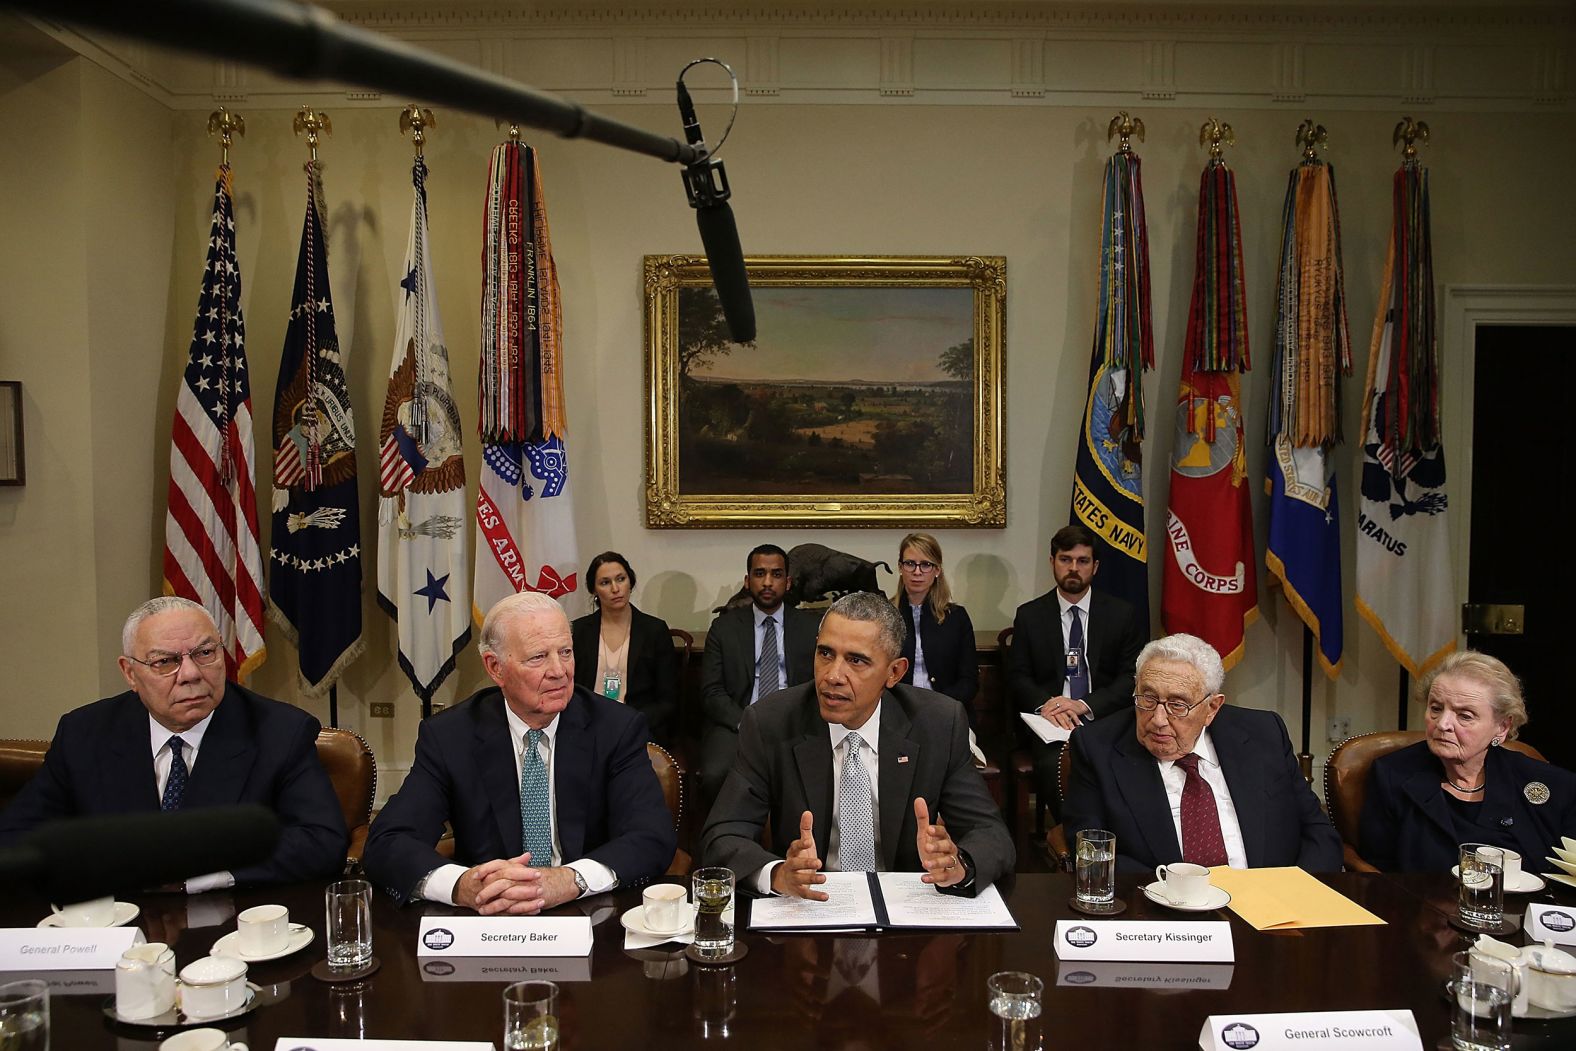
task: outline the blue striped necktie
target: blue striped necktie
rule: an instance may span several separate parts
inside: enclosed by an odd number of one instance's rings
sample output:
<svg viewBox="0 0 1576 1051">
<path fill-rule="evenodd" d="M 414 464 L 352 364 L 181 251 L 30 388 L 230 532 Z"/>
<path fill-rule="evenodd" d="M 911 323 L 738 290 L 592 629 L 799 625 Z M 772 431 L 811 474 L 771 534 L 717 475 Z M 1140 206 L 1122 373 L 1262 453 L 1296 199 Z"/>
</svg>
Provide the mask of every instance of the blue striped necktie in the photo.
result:
<svg viewBox="0 0 1576 1051">
<path fill-rule="evenodd" d="M 523 848 L 530 853 L 530 866 L 546 868 L 550 866 L 552 854 L 551 817 L 546 766 L 537 747 L 544 734 L 542 730 L 528 729 L 526 745 L 521 764 L 520 800 Z"/>
<path fill-rule="evenodd" d="M 171 766 L 161 802 L 161 811 L 179 810 L 188 778 L 188 768 L 182 753 L 183 748 L 186 743 L 179 735 L 169 738 L 168 744 L 172 757 Z"/>
</svg>

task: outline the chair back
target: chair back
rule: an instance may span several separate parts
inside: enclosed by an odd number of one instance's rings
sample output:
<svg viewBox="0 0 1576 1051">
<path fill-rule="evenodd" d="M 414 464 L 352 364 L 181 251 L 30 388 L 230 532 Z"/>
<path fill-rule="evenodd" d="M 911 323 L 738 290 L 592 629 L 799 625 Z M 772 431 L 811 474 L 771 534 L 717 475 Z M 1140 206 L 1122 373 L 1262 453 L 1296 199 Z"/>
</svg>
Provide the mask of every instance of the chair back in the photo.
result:
<svg viewBox="0 0 1576 1051">
<path fill-rule="evenodd" d="M 647 742 L 648 757 L 661 787 L 665 803 L 670 813 L 675 831 L 679 829 L 683 811 L 683 783 L 684 771 L 670 752 L 655 743 Z"/>
<path fill-rule="evenodd" d="M 51 741 L 38 739 L 0 739 L 0 809 L 4 809 L 41 767 Z"/>
<path fill-rule="evenodd" d="M 377 780 L 374 752 L 362 737 L 348 729 L 328 727 L 320 730 L 316 742 L 317 755 L 332 783 L 350 838 L 347 854 L 348 866 L 359 866 L 370 824 Z"/>
</svg>

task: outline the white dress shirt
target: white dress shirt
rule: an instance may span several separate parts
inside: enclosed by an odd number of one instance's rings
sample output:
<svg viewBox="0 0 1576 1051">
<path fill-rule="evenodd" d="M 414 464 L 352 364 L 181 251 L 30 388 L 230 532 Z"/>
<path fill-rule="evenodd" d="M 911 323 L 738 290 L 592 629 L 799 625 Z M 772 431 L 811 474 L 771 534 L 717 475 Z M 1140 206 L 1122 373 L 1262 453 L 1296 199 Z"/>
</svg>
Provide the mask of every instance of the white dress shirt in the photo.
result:
<svg viewBox="0 0 1576 1051">
<path fill-rule="evenodd" d="M 173 751 L 168 747 L 171 737 L 178 736 L 183 740 L 183 756 L 189 777 L 194 768 L 203 737 L 211 724 L 213 713 L 211 713 L 188 730 L 176 734 L 160 724 L 149 715 L 150 740 L 156 784 L 156 793 L 161 802 L 173 763 Z M 186 893 L 197 894 L 209 890 L 234 887 L 234 875 L 227 870 L 193 877 L 184 882 Z"/>
<path fill-rule="evenodd" d="M 751 704 L 783 688 L 786 683 L 786 654 L 784 626 L 786 606 L 779 606 L 777 610 L 770 614 L 763 612 L 759 607 L 752 604 L 751 608 L 754 628 L 754 642 L 752 654 L 752 672 L 758 668 L 763 634 L 763 625 L 767 617 L 771 616 L 774 621 L 773 629 L 777 640 L 778 678 L 776 683 L 766 683 L 757 678 Z"/>
<path fill-rule="evenodd" d="M 827 724 L 832 747 L 833 807 L 827 841 L 827 854 L 823 861 L 822 871 L 839 871 L 840 833 L 836 820 L 842 793 L 842 773 L 849 746 L 846 740 L 850 730 L 840 724 Z M 857 731 L 865 744 L 860 750 L 860 760 L 869 775 L 872 791 L 873 841 L 878 867 L 881 859 L 878 749 L 881 704 L 879 700 L 871 715 Z M 762 867 L 754 876 L 754 885 L 758 894 L 772 894 L 772 876 L 782 861 L 773 861 Z"/>
<path fill-rule="evenodd" d="M 561 719 L 556 715 L 543 732 L 538 747 L 547 775 L 552 841 L 551 867 L 564 865 L 556 815 L 556 783 L 553 775 L 556 733 Z M 468 869 L 460 864 L 445 864 L 429 874 L 418 888 L 419 896 L 427 900 L 453 905 L 454 887 Z M 616 874 L 604 864 L 590 859 L 580 859 L 568 863 L 568 867 L 579 873 L 586 882 L 588 895 L 614 889 L 617 884 Z M 528 727 L 504 701 L 504 708 L 509 729 L 514 760 L 516 785 L 520 782 Z M 549 867 L 532 858 L 533 867 Z M 516 796 L 516 813 L 519 808 Z"/>
<path fill-rule="evenodd" d="M 908 607 L 910 620 L 913 625 L 915 644 L 915 651 L 912 681 L 914 686 L 925 689 L 930 689 L 931 685 L 923 651 L 920 627 L 922 620 L 922 606 L 910 604 Z"/>
<path fill-rule="evenodd" d="M 1212 790 L 1214 798 L 1229 866 L 1235 868 L 1249 868 L 1235 807 L 1208 730 L 1204 728 L 1192 750 L 1201 760 L 1197 768 L 1199 774 Z M 1159 765 L 1167 796 L 1178 844 L 1182 844 L 1181 815 L 1182 797 L 1188 774 L 1172 760 L 1161 760 Z"/>
<path fill-rule="evenodd" d="M 1077 603 L 1070 603 L 1058 589 L 1056 595 L 1059 607 L 1064 657 L 1070 648 L 1070 634 L 1072 623 L 1071 609 L 1077 607 L 1082 625 L 1084 641 L 1080 658 L 1085 664 L 1086 669 L 1090 642 L 1090 609 L 1092 589 L 1086 588 Z M 1087 699 L 1082 699 L 1077 702 L 1083 704 L 1085 709 L 1079 714 L 1083 722 L 1092 722 L 1094 718 L 1091 707 L 1087 704 Z M 1093 690 L 1092 669 L 1090 675 L 1090 689 Z M 1064 694 L 1067 687 L 1064 680 L 1063 688 Z"/>
</svg>

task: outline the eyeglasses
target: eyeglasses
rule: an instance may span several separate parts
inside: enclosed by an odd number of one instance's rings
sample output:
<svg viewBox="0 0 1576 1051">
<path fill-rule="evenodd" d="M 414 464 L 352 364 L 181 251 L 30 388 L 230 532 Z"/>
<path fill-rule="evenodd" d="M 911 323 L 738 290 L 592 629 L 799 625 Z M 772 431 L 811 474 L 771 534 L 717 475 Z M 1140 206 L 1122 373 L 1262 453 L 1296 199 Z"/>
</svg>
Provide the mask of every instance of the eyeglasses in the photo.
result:
<svg viewBox="0 0 1576 1051">
<path fill-rule="evenodd" d="M 198 666 L 203 667 L 213 665 L 222 655 L 220 647 L 212 642 L 178 655 L 169 655 L 157 657 L 151 660 L 143 660 L 127 654 L 128 658 L 147 667 L 155 674 L 161 676 L 172 676 L 177 672 L 183 661 L 188 657 Z"/>
<path fill-rule="evenodd" d="M 1207 696 L 1190 704 L 1184 701 L 1176 699 L 1169 699 L 1162 701 L 1159 697 L 1149 694 L 1136 694 L 1133 699 L 1135 706 L 1140 710 L 1148 712 L 1153 711 L 1163 705 L 1171 718 L 1186 718 L 1195 709 L 1211 698 Z"/>
<path fill-rule="evenodd" d="M 901 569 L 913 572 L 927 573 L 940 568 L 938 564 L 928 561 L 902 560 L 899 563 Z"/>
</svg>

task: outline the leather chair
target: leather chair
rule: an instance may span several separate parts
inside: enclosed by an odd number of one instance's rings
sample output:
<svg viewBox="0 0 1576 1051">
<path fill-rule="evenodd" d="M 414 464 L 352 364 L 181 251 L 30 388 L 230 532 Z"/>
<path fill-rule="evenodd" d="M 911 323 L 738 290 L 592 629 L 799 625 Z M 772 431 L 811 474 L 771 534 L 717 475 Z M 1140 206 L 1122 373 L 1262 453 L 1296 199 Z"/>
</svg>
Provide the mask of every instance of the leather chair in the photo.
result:
<svg viewBox="0 0 1576 1051">
<path fill-rule="evenodd" d="M 674 830 L 681 838 L 673 860 L 665 874 L 675 876 L 687 876 L 692 869 L 692 858 L 685 848 L 683 833 L 685 771 L 669 751 L 654 743 L 647 742 L 648 755 L 661 787 L 665 802 L 672 818 Z"/>
<path fill-rule="evenodd" d="M 0 810 L 8 805 L 40 768 L 51 742 L 47 740 L 33 739 L 0 739 Z"/>
<path fill-rule="evenodd" d="M 371 819 L 377 779 L 374 753 L 362 737 L 348 729 L 328 727 L 320 730 L 316 742 L 318 757 L 329 777 L 340 805 L 346 826 L 350 834 L 346 868 L 347 873 L 359 870 Z"/>
<path fill-rule="evenodd" d="M 1053 867 L 1053 871 L 1073 871 L 1073 859 L 1064 824 L 1058 823 L 1046 832 L 1045 842 Z M 1057 777 L 1061 795 L 1065 802 L 1068 793 L 1070 780 L 1071 754 L 1077 735 L 1075 734 L 1059 754 L 1057 762 Z"/>
<path fill-rule="evenodd" d="M 1380 731 L 1348 738 L 1333 750 L 1325 765 L 1324 788 L 1326 807 L 1343 843 L 1344 864 L 1348 871 L 1372 872 L 1377 870 L 1357 853 L 1356 846 L 1359 839 L 1359 823 L 1365 797 L 1369 772 L 1374 761 L 1389 753 L 1422 741 L 1425 736 L 1424 731 Z M 1540 760 L 1545 758 L 1537 749 L 1520 741 L 1510 740 L 1503 746 Z"/>
</svg>

